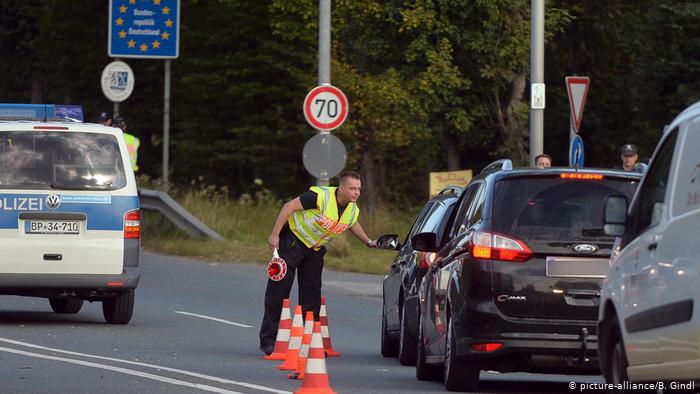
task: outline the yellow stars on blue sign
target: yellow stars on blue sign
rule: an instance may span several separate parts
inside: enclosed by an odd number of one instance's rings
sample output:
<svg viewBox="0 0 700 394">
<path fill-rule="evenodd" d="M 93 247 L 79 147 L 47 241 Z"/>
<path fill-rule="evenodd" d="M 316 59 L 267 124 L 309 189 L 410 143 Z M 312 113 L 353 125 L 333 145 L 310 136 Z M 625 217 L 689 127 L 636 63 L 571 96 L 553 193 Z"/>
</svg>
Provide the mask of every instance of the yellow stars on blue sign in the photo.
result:
<svg viewBox="0 0 700 394">
<path fill-rule="evenodd" d="M 147 58 L 151 57 L 174 58 L 178 57 L 179 35 L 178 29 L 180 8 L 180 0 L 110 0 L 110 44 L 109 52 L 110 56 L 118 56 Z"/>
</svg>

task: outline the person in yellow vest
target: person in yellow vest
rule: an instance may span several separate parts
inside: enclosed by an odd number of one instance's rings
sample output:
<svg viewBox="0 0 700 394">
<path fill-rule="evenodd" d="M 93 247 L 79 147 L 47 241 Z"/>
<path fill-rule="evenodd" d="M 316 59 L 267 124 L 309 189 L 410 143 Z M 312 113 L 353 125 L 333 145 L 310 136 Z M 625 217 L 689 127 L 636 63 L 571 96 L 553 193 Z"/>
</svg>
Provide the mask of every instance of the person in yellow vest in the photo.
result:
<svg viewBox="0 0 700 394">
<path fill-rule="evenodd" d="M 138 171 L 137 159 L 138 149 L 140 145 L 140 140 L 133 135 L 126 132 L 127 124 L 123 117 L 117 116 L 114 120 L 113 125 L 118 128 L 122 129 L 130 159 L 134 172 Z"/>
<path fill-rule="evenodd" d="M 274 348 L 283 300 L 288 298 L 294 281 L 295 271 L 298 271 L 299 303 L 302 307 L 304 315 L 308 311 L 314 311 L 315 320 L 319 320 L 322 279 L 322 271 L 324 263 L 325 245 L 348 229 L 352 234 L 369 247 L 376 247 L 376 242 L 368 237 L 358 221 L 359 211 L 357 203 L 361 190 L 361 179 L 358 173 L 351 171 L 344 171 L 339 176 L 339 187 L 312 186 L 309 191 L 289 201 L 282 207 L 268 240 L 270 249 L 278 251 L 280 257 L 287 261 L 287 274 L 279 281 L 268 280 L 265 295 L 265 307 L 263 319 L 259 334 L 261 351 L 267 355 L 271 354 Z"/>
</svg>

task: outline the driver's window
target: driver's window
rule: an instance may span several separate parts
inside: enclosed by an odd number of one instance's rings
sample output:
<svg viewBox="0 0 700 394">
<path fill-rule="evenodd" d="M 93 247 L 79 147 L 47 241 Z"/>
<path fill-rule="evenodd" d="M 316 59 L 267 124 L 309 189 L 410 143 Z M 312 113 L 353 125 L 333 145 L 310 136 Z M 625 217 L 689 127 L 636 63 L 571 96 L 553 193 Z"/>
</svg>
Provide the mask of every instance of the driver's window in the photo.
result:
<svg viewBox="0 0 700 394">
<path fill-rule="evenodd" d="M 466 228 L 468 220 L 468 213 L 472 202 L 477 194 L 479 188 L 479 184 L 471 184 L 464 192 L 460 204 L 455 217 L 453 226 L 450 232 L 450 237 L 453 238 L 460 234 Z"/>
</svg>

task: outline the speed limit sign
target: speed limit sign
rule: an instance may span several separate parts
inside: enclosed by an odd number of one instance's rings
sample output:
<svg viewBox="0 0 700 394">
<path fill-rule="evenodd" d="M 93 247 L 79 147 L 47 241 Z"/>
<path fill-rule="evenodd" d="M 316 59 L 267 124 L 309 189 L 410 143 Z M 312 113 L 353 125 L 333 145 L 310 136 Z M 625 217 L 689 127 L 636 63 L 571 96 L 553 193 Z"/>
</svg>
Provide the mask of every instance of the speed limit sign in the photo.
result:
<svg viewBox="0 0 700 394">
<path fill-rule="evenodd" d="M 321 85 L 311 90 L 307 95 L 304 101 L 303 109 L 304 115 L 308 123 L 313 127 L 319 130 L 329 131 L 338 127 L 346 120 L 348 112 L 348 102 L 346 97 L 340 89 L 330 85 Z"/>
</svg>

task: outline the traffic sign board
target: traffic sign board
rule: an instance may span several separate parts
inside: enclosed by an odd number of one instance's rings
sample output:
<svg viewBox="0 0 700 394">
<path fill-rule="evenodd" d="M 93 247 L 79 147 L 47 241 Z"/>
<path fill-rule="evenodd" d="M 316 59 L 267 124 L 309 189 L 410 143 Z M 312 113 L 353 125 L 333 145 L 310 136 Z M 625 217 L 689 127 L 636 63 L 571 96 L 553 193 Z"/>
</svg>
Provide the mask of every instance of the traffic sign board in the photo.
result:
<svg viewBox="0 0 700 394">
<path fill-rule="evenodd" d="M 569 165 L 572 167 L 584 167 L 584 147 L 582 139 L 578 134 L 571 141 L 570 145 L 569 158 Z"/>
<path fill-rule="evenodd" d="M 112 57 L 153 58 L 177 58 L 179 53 L 179 34 L 180 0 L 154 0 L 150 1 L 136 0 L 110 0 L 109 17 L 108 54 Z"/>
<path fill-rule="evenodd" d="M 333 135 L 328 133 L 321 133 L 314 136 L 308 140 L 303 149 L 303 162 L 305 167 L 310 174 L 317 178 L 329 178 L 335 176 L 344 168 L 347 156 L 346 148 L 340 139 Z"/>
<path fill-rule="evenodd" d="M 579 77 L 569 76 L 565 78 L 570 105 L 571 114 L 574 121 L 575 131 L 578 133 L 584 109 L 586 102 L 588 89 L 590 81 L 590 77 Z"/>
<path fill-rule="evenodd" d="M 348 113 L 348 102 L 346 97 L 340 89 L 330 85 L 322 85 L 316 87 L 309 92 L 304 100 L 303 109 L 304 116 L 309 124 L 313 127 L 319 130 L 329 131 L 338 127 L 346 120 Z"/>
<path fill-rule="evenodd" d="M 108 99 L 113 102 L 121 102 L 127 99 L 134 89 L 134 74 L 129 65 L 121 61 L 114 61 L 107 65 L 102 72 L 101 81 L 101 87 L 103 92 Z"/>
</svg>

